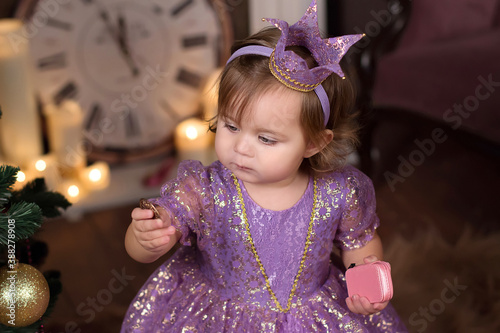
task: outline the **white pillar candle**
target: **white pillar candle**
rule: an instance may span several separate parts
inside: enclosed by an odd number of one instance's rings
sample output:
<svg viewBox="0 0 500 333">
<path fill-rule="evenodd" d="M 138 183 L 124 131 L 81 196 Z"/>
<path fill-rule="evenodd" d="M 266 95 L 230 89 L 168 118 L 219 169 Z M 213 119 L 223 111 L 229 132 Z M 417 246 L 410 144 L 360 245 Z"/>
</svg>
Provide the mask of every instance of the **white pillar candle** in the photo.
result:
<svg viewBox="0 0 500 333">
<path fill-rule="evenodd" d="M 207 165 L 215 160 L 213 149 L 213 144 L 214 134 L 208 130 L 208 122 L 196 118 L 190 118 L 177 125 L 175 133 L 175 144 L 179 159 L 182 160 L 192 159 L 201 161 L 203 164 Z"/>
<path fill-rule="evenodd" d="M 37 156 L 42 155 L 42 140 L 39 116 L 37 112 L 32 76 L 32 65 L 29 54 L 28 40 L 22 38 L 21 30 L 23 26 L 22 21 L 15 19 L 0 19 L 0 105 L 3 115 L 0 121 L 0 132 L 2 147 L 5 158 L 15 164 L 24 165 Z"/>
<path fill-rule="evenodd" d="M 59 107 L 52 105 L 46 105 L 44 112 L 47 118 L 50 150 L 54 153 L 64 174 L 76 174 L 75 169 L 77 171 L 83 169 L 86 164 L 86 156 L 82 146 L 82 142 L 83 138 L 82 133 L 83 113 L 78 103 L 72 100 L 64 100 Z"/>
<path fill-rule="evenodd" d="M 104 189 L 109 186 L 110 180 L 110 174 L 109 165 L 105 162 L 97 162 L 83 169 L 80 173 L 80 179 L 85 188 L 89 190 L 99 190 Z"/>
</svg>

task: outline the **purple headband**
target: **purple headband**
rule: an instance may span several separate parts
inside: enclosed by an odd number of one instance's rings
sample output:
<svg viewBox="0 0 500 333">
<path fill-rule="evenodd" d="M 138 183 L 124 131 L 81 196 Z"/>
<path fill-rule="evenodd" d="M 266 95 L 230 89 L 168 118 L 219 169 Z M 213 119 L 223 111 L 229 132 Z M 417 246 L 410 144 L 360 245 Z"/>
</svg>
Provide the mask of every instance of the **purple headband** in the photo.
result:
<svg viewBox="0 0 500 333">
<path fill-rule="evenodd" d="M 226 64 L 230 63 L 231 61 L 240 56 L 245 55 L 259 55 L 263 56 L 270 57 L 274 50 L 275 49 L 265 46 L 251 45 L 249 46 L 243 47 L 235 51 L 228 60 Z M 324 125 L 326 125 L 329 119 L 330 111 L 330 105 L 328 97 L 322 85 L 320 84 L 314 88 L 314 91 L 318 97 L 320 101 L 323 110 L 324 116 Z"/>
<path fill-rule="evenodd" d="M 234 52 L 227 62 L 226 65 L 239 56 L 252 54 L 265 56 L 270 58 L 269 65 L 271 73 L 282 83 L 292 89 L 304 92 L 314 91 L 318 97 L 323 109 L 325 127 L 329 119 L 330 113 L 330 106 L 328 97 L 321 83 L 331 74 L 335 73 L 344 78 L 339 62 L 351 46 L 363 37 L 363 34 L 351 35 L 322 39 L 319 30 L 317 19 L 317 7 L 316 0 L 313 0 L 303 17 L 290 27 L 286 21 L 275 19 L 264 19 L 278 27 L 283 32 L 274 49 L 263 46 L 254 45 L 243 47 Z M 310 69 L 305 60 L 292 51 L 285 51 L 286 46 L 303 46 L 310 51 L 318 66 Z"/>
</svg>

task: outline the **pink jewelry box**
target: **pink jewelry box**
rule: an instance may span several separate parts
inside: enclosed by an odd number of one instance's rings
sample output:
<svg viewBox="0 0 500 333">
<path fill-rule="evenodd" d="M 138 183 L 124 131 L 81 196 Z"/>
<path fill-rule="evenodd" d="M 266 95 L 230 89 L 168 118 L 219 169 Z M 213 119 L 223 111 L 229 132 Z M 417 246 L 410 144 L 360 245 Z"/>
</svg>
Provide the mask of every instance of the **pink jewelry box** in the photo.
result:
<svg viewBox="0 0 500 333">
<path fill-rule="evenodd" d="M 356 295 L 367 297 L 371 303 L 384 302 L 390 300 L 393 295 L 393 287 L 391 275 L 391 267 L 389 263 L 384 261 L 377 261 L 369 263 L 355 266 L 346 270 L 346 279 L 349 297 Z"/>
</svg>

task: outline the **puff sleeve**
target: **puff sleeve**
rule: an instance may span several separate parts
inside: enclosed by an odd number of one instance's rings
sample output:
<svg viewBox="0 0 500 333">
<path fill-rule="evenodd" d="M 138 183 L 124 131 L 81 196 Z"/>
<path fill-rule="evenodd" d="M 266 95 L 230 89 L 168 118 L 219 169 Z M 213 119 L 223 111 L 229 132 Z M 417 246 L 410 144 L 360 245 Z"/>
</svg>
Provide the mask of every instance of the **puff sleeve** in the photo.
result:
<svg viewBox="0 0 500 333">
<path fill-rule="evenodd" d="M 364 174 L 360 171 L 354 168 L 349 168 L 344 179 L 344 189 L 343 193 L 345 197 L 344 203 L 337 231 L 334 240 L 335 245 L 343 250 L 348 250 L 362 247 L 373 238 L 374 233 L 376 229 L 380 224 L 378 216 L 376 214 L 376 202 L 375 193 L 372 181 Z"/>
<path fill-rule="evenodd" d="M 177 177 L 163 185 L 160 197 L 148 200 L 151 202 L 162 207 L 169 215 L 172 224 L 182 235 L 179 241 L 182 245 L 191 246 L 203 227 L 203 224 L 210 212 L 210 207 L 214 207 L 210 203 L 210 198 L 213 197 L 209 192 L 208 179 L 205 168 L 199 161 L 182 161 L 178 169 Z"/>
</svg>

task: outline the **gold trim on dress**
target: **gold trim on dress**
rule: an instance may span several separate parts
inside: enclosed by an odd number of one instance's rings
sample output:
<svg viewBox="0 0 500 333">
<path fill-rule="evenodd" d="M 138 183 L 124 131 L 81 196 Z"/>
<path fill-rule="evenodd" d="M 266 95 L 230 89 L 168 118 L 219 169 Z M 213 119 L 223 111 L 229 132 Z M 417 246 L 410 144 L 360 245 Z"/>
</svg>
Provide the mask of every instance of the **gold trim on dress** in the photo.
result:
<svg viewBox="0 0 500 333">
<path fill-rule="evenodd" d="M 283 308 L 280 303 L 271 287 L 267 274 L 258 254 L 251 234 L 241 188 L 237 179 L 234 174 L 232 174 L 233 180 L 237 190 L 242 209 L 242 219 L 244 223 L 251 249 L 257 263 L 264 278 L 268 292 L 279 310 L 284 313 L 288 312 L 291 308 L 292 300 L 296 291 L 299 278 L 303 270 L 307 254 L 311 241 L 310 241 L 314 219 L 317 201 L 317 183 L 315 177 L 313 181 L 313 205 L 306 239 L 303 253 L 298 271 L 295 277 L 291 291 L 288 299 L 286 308 Z"/>
</svg>

